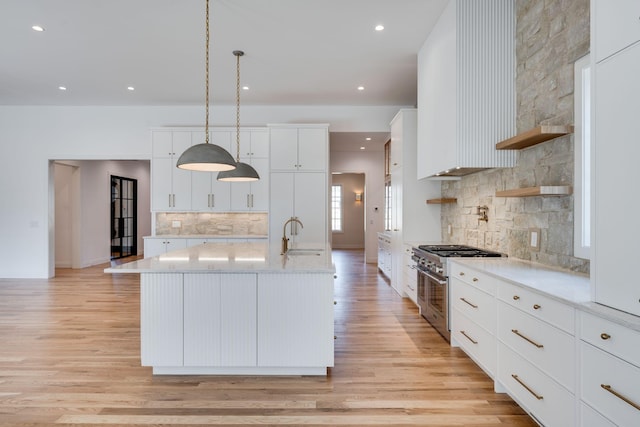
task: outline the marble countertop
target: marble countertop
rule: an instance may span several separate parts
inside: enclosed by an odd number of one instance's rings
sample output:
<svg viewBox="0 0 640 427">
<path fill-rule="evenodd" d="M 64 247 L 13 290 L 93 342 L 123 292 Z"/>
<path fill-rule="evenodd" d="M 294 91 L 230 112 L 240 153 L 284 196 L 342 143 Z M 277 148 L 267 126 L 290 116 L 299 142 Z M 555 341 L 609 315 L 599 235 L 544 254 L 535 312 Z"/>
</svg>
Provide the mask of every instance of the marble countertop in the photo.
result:
<svg viewBox="0 0 640 427">
<path fill-rule="evenodd" d="M 107 273 L 193 273 L 201 272 L 216 273 L 335 273 L 335 267 L 332 262 L 331 247 L 327 244 L 307 244 L 301 245 L 291 244 L 291 251 L 286 255 L 280 255 L 280 245 L 270 245 L 266 242 L 253 242 L 239 243 L 232 242 L 228 243 L 207 243 L 166 253 L 158 256 L 143 259 L 129 263 L 111 267 L 103 270 Z M 294 256 L 295 249 L 302 249 L 298 254 Z"/>
<path fill-rule="evenodd" d="M 516 285 L 522 286 L 551 298 L 614 322 L 618 323 L 635 330 L 640 331 L 640 317 L 591 301 L 590 282 L 589 276 L 558 269 L 532 262 L 509 258 L 451 258 L 450 262 L 477 269 L 483 272 Z"/>
</svg>

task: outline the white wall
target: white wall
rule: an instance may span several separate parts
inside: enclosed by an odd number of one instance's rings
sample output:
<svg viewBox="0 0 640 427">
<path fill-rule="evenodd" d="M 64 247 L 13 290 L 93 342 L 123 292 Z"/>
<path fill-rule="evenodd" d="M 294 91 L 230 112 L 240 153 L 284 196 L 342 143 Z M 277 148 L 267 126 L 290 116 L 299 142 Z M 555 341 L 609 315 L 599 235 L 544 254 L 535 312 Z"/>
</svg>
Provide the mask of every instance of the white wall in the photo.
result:
<svg viewBox="0 0 640 427">
<path fill-rule="evenodd" d="M 368 152 L 331 152 L 330 168 L 331 172 L 365 173 L 365 192 L 364 196 L 365 212 L 365 262 L 370 263 L 377 263 L 377 248 L 378 242 L 377 233 L 384 230 L 384 151 L 372 151 Z M 383 131 L 389 131 L 388 122 L 386 127 Z"/>
<path fill-rule="evenodd" d="M 364 201 L 356 201 L 355 194 L 356 192 L 364 194 L 365 184 L 365 178 L 364 174 L 347 173 L 332 175 L 332 185 L 342 185 L 342 216 L 343 228 L 341 232 L 332 232 L 332 247 L 338 249 L 363 249 L 365 244 Z"/>
<path fill-rule="evenodd" d="M 3 200 L 0 215 L 0 278 L 41 278 L 52 277 L 54 273 L 54 216 L 53 199 L 54 168 L 49 161 L 62 159 L 79 160 L 103 160 L 150 159 L 150 147 L 149 128 L 164 126 L 202 126 L 204 121 L 204 107 L 79 107 L 1 106 L 0 111 L 0 142 L 5 154 L 0 157 L 0 194 Z M 375 132 L 388 131 L 388 123 L 401 106 L 377 107 L 321 106 L 249 106 L 242 109 L 242 125 L 247 126 L 274 123 L 330 123 L 330 130 L 340 132 Z M 211 125 L 228 126 L 235 122 L 235 106 L 218 106 L 211 109 Z M 379 206 L 382 206 L 381 188 Z"/>
</svg>

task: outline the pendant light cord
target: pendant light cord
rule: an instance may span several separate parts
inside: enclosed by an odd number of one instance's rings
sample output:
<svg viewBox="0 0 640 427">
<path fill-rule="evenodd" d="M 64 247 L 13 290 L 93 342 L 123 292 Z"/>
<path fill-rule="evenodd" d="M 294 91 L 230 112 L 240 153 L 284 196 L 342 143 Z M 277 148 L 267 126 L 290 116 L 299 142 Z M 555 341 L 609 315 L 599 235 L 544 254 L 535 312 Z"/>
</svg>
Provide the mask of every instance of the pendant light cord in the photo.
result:
<svg viewBox="0 0 640 427">
<path fill-rule="evenodd" d="M 206 78 L 206 102 L 205 135 L 205 141 L 208 145 L 209 141 L 209 131 L 208 133 L 209 125 L 209 45 L 210 41 L 209 18 L 209 0 L 206 0 L 206 62 L 206 70 L 205 74 Z"/>
<path fill-rule="evenodd" d="M 236 69 L 237 67 L 236 74 L 237 81 L 236 90 L 236 139 L 237 151 L 236 162 L 240 162 L 239 156 L 240 152 L 240 57 L 244 53 L 240 51 L 233 51 L 234 55 L 236 55 L 237 60 Z"/>
</svg>

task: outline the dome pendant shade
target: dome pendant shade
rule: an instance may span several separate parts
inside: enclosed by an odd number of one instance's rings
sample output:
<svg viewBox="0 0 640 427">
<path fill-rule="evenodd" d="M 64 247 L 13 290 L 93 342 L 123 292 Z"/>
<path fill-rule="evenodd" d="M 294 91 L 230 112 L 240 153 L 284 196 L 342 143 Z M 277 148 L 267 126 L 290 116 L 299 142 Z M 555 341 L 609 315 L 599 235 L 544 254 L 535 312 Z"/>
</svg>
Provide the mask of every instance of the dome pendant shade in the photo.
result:
<svg viewBox="0 0 640 427">
<path fill-rule="evenodd" d="M 260 179 L 259 175 L 255 169 L 251 165 L 241 162 L 236 162 L 236 168 L 232 170 L 218 172 L 217 181 L 232 182 L 246 182 L 257 181 Z"/>
<path fill-rule="evenodd" d="M 220 171 L 229 171 L 236 168 L 236 162 L 230 153 L 218 145 L 207 143 L 202 143 L 190 147 L 182 153 L 177 162 L 177 167 L 181 169 L 195 171 L 215 172 Z"/>
</svg>

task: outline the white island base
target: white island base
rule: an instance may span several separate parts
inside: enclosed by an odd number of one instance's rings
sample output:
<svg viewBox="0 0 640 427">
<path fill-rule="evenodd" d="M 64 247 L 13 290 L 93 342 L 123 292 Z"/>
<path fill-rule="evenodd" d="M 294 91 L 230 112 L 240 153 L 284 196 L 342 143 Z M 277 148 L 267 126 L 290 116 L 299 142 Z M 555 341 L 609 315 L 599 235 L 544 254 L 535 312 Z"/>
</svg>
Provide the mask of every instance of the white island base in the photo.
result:
<svg viewBox="0 0 640 427">
<path fill-rule="evenodd" d="M 208 244 L 171 253 L 171 259 L 163 264 L 159 258 L 146 259 L 105 270 L 113 273 L 139 272 L 141 276 L 141 358 L 142 366 L 152 366 L 154 375 L 326 375 L 334 360 L 333 283 L 335 270 L 328 249 L 318 256 L 281 256 L 277 253 L 256 257 L 255 249 L 262 244 L 214 244 L 229 259 L 225 263 L 222 256 L 210 256 L 215 246 Z M 254 249 L 253 261 L 237 262 L 234 253 L 246 252 L 246 245 Z"/>
</svg>

